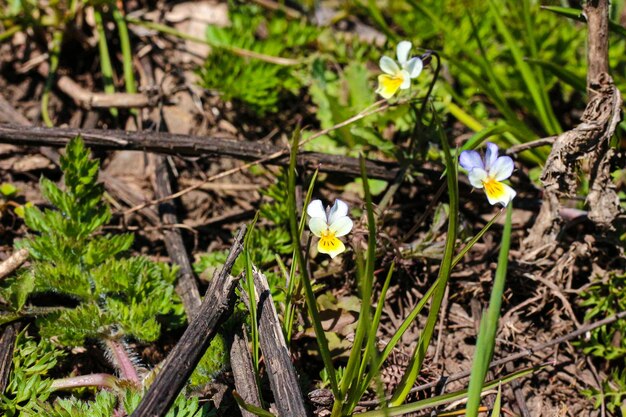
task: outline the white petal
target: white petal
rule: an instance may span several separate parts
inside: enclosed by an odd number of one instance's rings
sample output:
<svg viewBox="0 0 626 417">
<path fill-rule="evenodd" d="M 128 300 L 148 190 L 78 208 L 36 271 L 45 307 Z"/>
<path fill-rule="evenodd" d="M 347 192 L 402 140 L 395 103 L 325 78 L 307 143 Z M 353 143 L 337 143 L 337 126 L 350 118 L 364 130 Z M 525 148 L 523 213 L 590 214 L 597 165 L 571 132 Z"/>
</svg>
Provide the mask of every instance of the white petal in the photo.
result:
<svg viewBox="0 0 626 417">
<path fill-rule="evenodd" d="M 402 84 L 400 85 L 400 89 L 406 89 L 410 88 L 411 83 L 411 79 L 409 74 L 406 70 L 402 70 L 401 73 L 403 78 L 402 79 Z"/>
<path fill-rule="evenodd" d="M 414 57 L 409 60 L 406 65 L 404 69 L 409 73 L 410 78 L 414 78 L 418 77 L 421 72 L 423 68 L 423 63 L 421 59 L 417 57 Z"/>
<path fill-rule="evenodd" d="M 407 62 L 409 53 L 412 47 L 412 46 L 411 42 L 407 41 L 401 41 L 397 46 L 397 58 L 400 65 L 404 67 L 404 66 Z"/>
<path fill-rule="evenodd" d="M 462 167 L 469 172 L 475 168 L 479 168 L 484 170 L 484 165 L 482 159 L 480 155 L 477 151 L 471 150 L 461 152 L 459 159 L 459 162 Z"/>
<path fill-rule="evenodd" d="M 503 193 L 497 197 L 493 197 L 486 193 L 489 203 L 493 205 L 500 204 L 504 207 L 508 205 L 511 200 L 516 196 L 515 190 L 506 184 L 502 184 L 503 188 Z"/>
<path fill-rule="evenodd" d="M 335 203 L 330 210 L 328 218 L 328 224 L 332 224 L 339 218 L 347 216 L 348 212 L 348 207 L 346 203 L 339 199 L 336 199 Z"/>
<path fill-rule="evenodd" d="M 485 155 L 485 168 L 489 173 L 491 170 L 491 168 L 494 164 L 498 158 L 498 146 L 492 143 L 489 142 L 485 145 L 487 145 L 487 149 Z"/>
<path fill-rule="evenodd" d="M 340 237 L 345 235 L 349 233 L 353 226 L 353 221 L 349 217 L 345 216 L 341 217 L 335 219 L 333 223 L 330 223 L 329 230 L 335 233 L 335 236 Z"/>
<path fill-rule="evenodd" d="M 308 225 L 311 231 L 315 236 L 320 237 L 322 233 L 328 229 L 328 226 L 325 220 L 325 218 L 317 217 L 312 217 L 309 221 Z"/>
<path fill-rule="evenodd" d="M 506 156 L 502 156 L 497 158 L 495 162 L 493 163 L 489 172 L 489 175 L 493 177 L 498 181 L 504 180 L 510 177 L 513 171 L 514 167 L 513 161 L 510 157 Z"/>
<path fill-rule="evenodd" d="M 392 59 L 386 56 L 382 56 L 379 62 L 380 69 L 384 72 L 390 75 L 395 75 L 399 70 L 400 72 L 400 68 L 396 62 Z"/>
<path fill-rule="evenodd" d="M 307 213 L 310 217 L 314 218 L 317 217 L 322 218 L 326 221 L 326 212 L 321 201 L 322 200 L 317 199 L 310 202 L 307 208 Z"/>
<path fill-rule="evenodd" d="M 484 169 L 480 168 L 473 168 L 468 174 L 468 178 L 472 186 L 476 188 L 483 188 L 483 180 L 487 177 L 487 173 Z"/>
</svg>

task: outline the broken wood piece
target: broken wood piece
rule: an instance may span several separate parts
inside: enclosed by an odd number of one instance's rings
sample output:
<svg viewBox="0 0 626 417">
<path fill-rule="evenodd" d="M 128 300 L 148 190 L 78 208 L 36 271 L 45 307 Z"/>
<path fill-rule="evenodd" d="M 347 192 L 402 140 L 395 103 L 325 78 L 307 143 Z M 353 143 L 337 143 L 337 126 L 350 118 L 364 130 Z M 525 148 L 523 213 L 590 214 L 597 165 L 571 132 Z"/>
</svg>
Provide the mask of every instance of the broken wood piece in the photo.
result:
<svg viewBox="0 0 626 417">
<path fill-rule="evenodd" d="M 0 335 L 0 394 L 4 394 L 6 388 L 9 381 L 10 372 L 11 370 L 14 350 L 16 341 L 22 325 L 19 321 L 14 323 L 5 325 L 2 329 L 2 335 Z"/>
<path fill-rule="evenodd" d="M 0 280 L 4 278 L 13 272 L 23 264 L 29 257 L 29 253 L 27 249 L 20 249 L 12 254 L 6 259 L 0 263 Z"/>
<path fill-rule="evenodd" d="M 260 347 L 265 359 L 265 364 L 279 417 L 307 416 L 299 381 L 287 346 L 270 291 L 266 277 L 255 267 L 253 271 L 254 282 L 257 293 L 257 304 L 259 336 Z"/>
<path fill-rule="evenodd" d="M 229 275 L 236 259 L 243 249 L 242 243 L 246 229 L 245 224 L 239 231 L 232 245 L 227 259 L 218 275 L 212 278 L 197 315 L 190 323 L 177 344 L 169 354 L 161 370 L 136 409 L 133 413 L 132 417 L 161 417 L 166 415 L 169 409 L 184 386 L 208 347 L 219 327 L 230 315 L 234 302 L 235 289 L 238 279 Z"/>
<path fill-rule="evenodd" d="M 250 404 L 258 407 L 262 407 L 262 405 L 257 384 L 257 375 L 255 375 L 247 338 L 244 325 L 232 335 L 232 339 L 230 345 L 230 362 L 235 384 L 236 391 L 246 404 Z M 254 414 L 240 407 L 242 417 L 255 417 Z"/>
<path fill-rule="evenodd" d="M 163 233 L 167 251 L 173 263 L 179 266 L 178 279 L 176 285 L 176 292 L 181 297 L 189 322 L 191 322 L 197 313 L 201 304 L 201 300 L 196 278 L 183 241 L 181 232 L 179 228 L 164 228 Z M 171 176 L 167 161 L 167 157 L 161 156 L 155 157 L 156 169 L 156 185 L 155 194 L 157 198 L 162 198 L 172 194 Z M 167 201 L 160 204 L 158 208 L 162 221 L 164 225 L 171 225 L 179 223 L 176 213 L 176 208 L 173 201 Z"/>
<path fill-rule="evenodd" d="M 32 127 L 0 125 L 0 142 L 17 145 L 55 146 L 60 147 L 64 146 L 73 138 L 80 134 L 86 145 L 94 149 L 111 150 L 135 150 L 174 155 L 197 157 L 228 157 L 248 161 L 262 160 L 269 164 L 287 166 L 289 162 L 289 149 L 262 142 L 240 141 L 203 136 L 194 136 L 157 132 L 128 132 L 117 130 L 104 130 Z M 323 172 L 360 176 L 360 167 L 358 158 L 312 152 L 298 152 L 298 166 L 316 168 Z M 366 160 L 366 170 L 370 179 L 393 180 L 399 172 L 398 163 Z M 439 178 L 440 173 L 419 167 L 419 171 L 435 179 Z"/>
</svg>

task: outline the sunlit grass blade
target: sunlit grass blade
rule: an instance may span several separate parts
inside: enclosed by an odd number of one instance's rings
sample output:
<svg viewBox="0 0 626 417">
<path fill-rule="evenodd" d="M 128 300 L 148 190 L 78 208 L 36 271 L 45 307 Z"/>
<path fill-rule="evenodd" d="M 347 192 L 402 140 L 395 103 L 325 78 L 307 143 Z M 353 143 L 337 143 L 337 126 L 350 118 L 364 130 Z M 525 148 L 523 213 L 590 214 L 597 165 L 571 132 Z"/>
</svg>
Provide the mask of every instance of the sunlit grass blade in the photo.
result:
<svg viewBox="0 0 626 417">
<path fill-rule="evenodd" d="M 501 408 L 502 390 L 501 384 L 499 384 L 497 393 L 492 410 L 491 417 L 500 417 L 501 412 Z"/>
<path fill-rule="evenodd" d="M 358 401 L 359 393 L 359 382 L 364 378 L 360 374 L 361 364 L 366 360 L 362 350 L 364 342 L 366 347 L 365 351 L 368 351 L 367 346 L 376 341 L 376 329 L 371 327 L 372 319 L 371 315 L 372 293 L 376 255 L 376 226 L 373 205 L 363 155 L 361 155 L 360 160 L 361 176 L 365 198 L 368 227 L 368 243 L 365 266 L 358 278 L 361 296 L 361 305 L 355 337 L 344 375 L 340 387 L 341 394 L 347 394 L 346 402 L 349 408 Z M 352 413 L 351 409 L 344 408 L 344 414 Z"/>
<path fill-rule="evenodd" d="M 293 135 L 288 176 L 288 205 L 290 230 L 295 252 L 294 262 L 297 262 L 300 273 L 305 295 L 306 302 L 318 345 L 319 351 L 329 378 L 329 382 L 335 399 L 340 398 L 339 386 L 335 369 L 333 365 L 328 343 L 321 322 L 317 306 L 317 303 L 304 258 L 300 241 L 295 194 L 297 159 L 297 155 L 299 147 L 299 142 L 301 135 L 299 126 Z"/>
<path fill-rule="evenodd" d="M 288 285 L 286 297 L 286 301 L 285 314 L 283 324 L 283 330 L 288 345 L 291 340 L 295 312 L 294 297 L 298 297 L 300 295 L 302 287 L 298 274 L 296 272 L 296 262 L 292 262 L 289 274 L 288 275 Z M 311 200 L 318 173 L 316 169 L 310 181 L 303 207 L 307 207 Z M 298 228 L 298 235 L 301 240 L 306 223 L 306 216 L 303 209 L 303 211 Z M 294 260 L 296 256 L 295 251 L 297 250 L 295 244 L 292 254 L 292 260 Z"/>
<path fill-rule="evenodd" d="M 575 20 L 586 23 L 586 18 L 585 18 L 583 10 L 574 8 L 563 7 L 557 6 L 541 6 L 542 9 L 546 10 L 559 15 Z M 626 29 L 618 23 L 613 21 L 609 20 L 609 30 L 614 33 L 623 37 L 626 37 Z"/>
<path fill-rule="evenodd" d="M 257 416 L 262 417 L 275 417 L 275 415 L 257 406 L 250 404 L 246 403 L 242 397 L 235 391 L 233 391 L 232 394 L 239 407 Z"/>
<path fill-rule="evenodd" d="M 511 52 L 517 68 L 531 96 L 536 107 L 541 124 L 548 134 L 555 134 L 560 133 L 561 128 L 551 106 L 545 86 L 541 84 L 529 65 L 525 60 L 524 54 L 520 48 L 517 41 L 503 20 L 501 14 L 493 0 L 489 0 L 488 2 L 493 20 L 498 31 Z"/>
<path fill-rule="evenodd" d="M 534 65 L 540 66 L 550 72 L 560 80 L 574 88 L 577 91 L 584 94 L 586 93 L 586 80 L 584 76 L 579 76 L 565 67 L 555 64 L 554 62 L 537 59 L 529 59 L 526 61 Z"/>
<path fill-rule="evenodd" d="M 258 221 L 259 213 L 257 212 L 254 218 L 251 222 L 247 230 L 244 240 L 245 279 L 244 285 L 249 301 L 250 324 L 252 348 L 252 356 L 255 375 L 259 375 L 259 337 L 257 323 L 258 321 L 256 299 L 256 291 L 254 283 L 253 271 L 253 267 L 251 255 L 250 241 L 257 221 Z"/>
<path fill-rule="evenodd" d="M 510 245 L 512 224 L 512 203 L 509 203 L 504 227 L 496 272 L 488 309 L 481 321 L 472 368 L 468 390 L 467 417 L 474 417 L 478 415 L 478 408 L 480 404 L 482 388 L 494 350 L 497 327 L 505 284 L 505 280 L 507 272 L 509 251 Z"/>
<path fill-rule="evenodd" d="M 458 184 L 456 163 L 452 156 L 450 147 L 437 113 L 433 110 L 433 121 L 438 133 L 444 155 L 446 167 L 446 173 L 449 195 L 449 210 L 448 227 L 443 258 L 441 262 L 438 279 L 439 283 L 435 289 L 427 321 L 408 366 L 398 387 L 392 398 L 390 404 L 396 406 L 404 402 L 420 371 L 425 357 L 427 348 L 430 343 L 439 314 L 445 291 L 452 267 L 458 226 Z"/>
<path fill-rule="evenodd" d="M 370 417 L 399 416 L 429 408 L 435 407 L 466 398 L 468 394 L 467 390 L 465 389 L 419 401 L 385 409 L 386 410 L 376 410 L 358 414 L 359 417 Z M 501 384 L 506 384 L 516 379 L 524 377 L 533 373 L 542 368 L 542 366 L 537 366 L 518 371 L 507 375 L 502 378 L 494 380 L 485 384 L 482 391 L 494 389 Z"/>
<path fill-rule="evenodd" d="M 474 245 L 490 228 L 500 216 L 505 209 L 500 209 L 496 214 L 469 242 L 462 248 L 454 259 L 452 263 L 452 267 L 456 266 L 460 262 L 464 256 Z"/>
<path fill-rule="evenodd" d="M 109 94 L 115 93 L 113 70 L 106 38 L 106 33 L 104 29 L 103 21 L 101 12 L 95 8 L 94 13 L 94 17 L 96 25 L 96 30 L 98 34 L 98 41 L 100 61 L 100 65 L 102 73 L 103 85 L 104 91 Z M 119 116 L 117 108 L 110 108 L 110 113 L 115 117 Z"/>
<path fill-rule="evenodd" d="M 1 33 L 0 34 L 0 42 L 2 42 L 6 40 L 11 38 L 14 35 L 22 30 L 22 27 L 19 25 L 15 25 Z"/>
<path fill-rule="evenodd" d="M 63 37 L 63 30 L 57 30 L 53 32 L 52 39 L 49 50 L 50 60 L 49 71 L 41 98 L 41 105 L 42 119 L 47 127 L 53 127 L 53 123 L 50 118 L 48 106 L 49 102 L 49 97 L 59 65 L 59 59 Z"/>
</svg>

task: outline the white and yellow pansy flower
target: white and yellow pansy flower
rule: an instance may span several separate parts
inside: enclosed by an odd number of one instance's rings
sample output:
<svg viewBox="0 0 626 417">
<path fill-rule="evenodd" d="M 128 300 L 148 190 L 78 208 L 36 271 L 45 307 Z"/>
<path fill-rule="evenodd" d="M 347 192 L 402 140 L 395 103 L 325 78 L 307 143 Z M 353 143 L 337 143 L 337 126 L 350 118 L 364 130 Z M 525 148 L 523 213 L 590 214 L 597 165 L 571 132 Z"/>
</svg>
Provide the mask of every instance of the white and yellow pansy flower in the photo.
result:
<svg viewBox="0 0 626 417">
<path fill-rule="evenodd" d="M 320 200 L 314 200 L 307 206 L 307 213 L 310 217 L 309 223 L 309 227 L 312 233 L 319 238 L 318 247 L 318 252 L 330 255 L 332 258 L 345 251 L 345 244 L 338 238 L 344 236 L 350 232 L 353 226 L 352 220 L 347 216 L 348 212 L 348 207 L 346 203 L 338 199 L 331 208 L 324 208 Z"/>
<path fill-rule="evenodd" d="M 468 171 L 468 177 L 471 184 L 474 188 L 484 189 L 490 204 L 494 205 L 499 203 L 505 206 L 515 197 L 516 193 L 511 187 L 501 182 L 511 176 L 514 168 L 513 160 L 507 156 L 498 156 L 498 146 L 492 143 L 487 143 L 487 149 L 483 160 L 478 152 L 472 150 L 460 152 L 459 163 L 464 169 Z"/>
<path fill-rule="evenodd" d="M 384 56 L 380 59 L 379 65 L 381 70 L 385 73 L 378 76 L 378 87 L 376 92 L 386 99 L 390 98 L 400 89 L 410 89 L 411 79 L 418 77 L 423 68 L 423 61 L 418 57 L 413 57 L 409 59 L 409 53 L 412 47 L 411 41 L 401 41 L 397 46 L 397 63 L 391 58 Z"/>
</svg>

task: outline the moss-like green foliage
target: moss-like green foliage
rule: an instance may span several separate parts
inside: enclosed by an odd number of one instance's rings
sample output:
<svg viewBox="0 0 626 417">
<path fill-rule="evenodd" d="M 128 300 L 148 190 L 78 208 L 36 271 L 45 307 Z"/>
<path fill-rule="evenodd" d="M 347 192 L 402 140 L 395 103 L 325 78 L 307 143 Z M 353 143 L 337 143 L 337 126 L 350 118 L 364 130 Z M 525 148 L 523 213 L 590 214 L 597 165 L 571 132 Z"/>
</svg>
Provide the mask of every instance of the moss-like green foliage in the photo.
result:
<svg viewBox="0 0 626 417">
<path fill-rule="evenodd" d="M 276 111 L 280 100 L 291 92 L 295 92 L 301 85 L 292 67 L 270 63 L 257 59 L 240 57 L 225 49 L 216 48 L 207 59 L 203 68 L 200 72 L 204 87 L 218 91 L 225 100 L 236 100 L 244 103 L 259 114 Z M 239 48 L 266 55 L 288 57 L 303 55 L 303 47 L 317 39 L 319 29 L 307 25 L 305 21 L 291 21 L 279 16 L 268 19 L 265 12 L 255 6 L 238 6 L 230 8 L 231 25 L 227 28 L 208 26 L 207 37 L 212 44 Z"/>
<path fill-rule="evenodd" d="M 156 263 L 142 257 L 127 258 L 122 255 L 133 244 L 132 234 L 111 235 L 99 233 L 100 228 L 111 219 L 111 211 L 103 201 L 104 187 L 97 181 L 99 162 L 90 158 L 81 138 L 76 138 L 68 143 L 65 154 L 61 159 L 65 188 L 61 189 L 50 180 L 42 178 L 41 183 L 42 194 L 54 207 L 41 210 L 36 207 L 27 208 L 25 214 L 26 225 L 36 233 L 18 245 L 29 249 L 33 261 L 30 269 L 23 271 L 17 278 L 7 281 L 0 293 L 7 300 L 11 301 L 11 307 L 17 316 L 27 313 L 29 296 L 40 294 L 62 295 L 78 302 L 75 308 L 62 308 L 37 320 L 41 336 L 49 338 L 54 337 L 61 345 L 76 346 L 83 344 L 85 338 L 131 337 L 144 341 L 155 341 L 160 335 L 159 316 L 183 314 L 180 303 L 174 292 L 175 270 L 164 264 Z"/>
<path fill-rule="evenodd" d="M 217 375 L 224 370 L 229 362 L 229 356 L 228 347 L 224 338 L 219 332 L 212 340 L 208 348 L 193 372 L 189 379 L 189 385 L 192 389 L 197 387 L 201 387 L 206 384 L 214 380 Z"/>
</svg>

